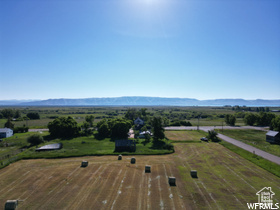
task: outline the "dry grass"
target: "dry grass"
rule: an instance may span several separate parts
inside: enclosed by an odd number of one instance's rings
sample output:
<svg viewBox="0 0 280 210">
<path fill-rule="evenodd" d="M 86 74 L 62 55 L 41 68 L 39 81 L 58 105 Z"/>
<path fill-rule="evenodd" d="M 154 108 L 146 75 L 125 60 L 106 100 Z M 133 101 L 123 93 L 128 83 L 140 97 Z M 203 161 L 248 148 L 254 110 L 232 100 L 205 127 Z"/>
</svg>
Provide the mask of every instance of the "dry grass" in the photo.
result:
<svg viewBox="0 0 280 210">
<path fill-rule="evenodd" d="M 117 156 L 85 157 L 78 158 L 25 160 L 20 161 L 0 170 L 0 203 L 4 204 L 6 200 L 13 199 L 23 200 L 19 204 L 19 209 L 210 209 L 247 209 L 247 202 L 257 202 L 257 197 L 255 193 L 264 187 L 271 187 L 276 195 L 280 195 L 280 179 L 230 151 L 218 144 L 212 143 L 191 143 L 185 144 L 179 143 L 175 145 L 176 154 L 160 156 L 137 156 L 137 164 L 130 164 L 131 156 L 123 156 L 123 160 L 117 160 Z M 169 187 L 168 176 L 176 177 L 176 187 Z M 190 175 L 190 170 L 197 170 L 199 178 L 193 179 Z M 88 167 L 82 169 L 80 165 L 82 160 L 90 161 Z M 153 168 L 151 173 L 145 173 L 145 165 L 149 165 Z M 274 201 L 279 203 L 279 198 L 275 197 Z"/>
</svg>

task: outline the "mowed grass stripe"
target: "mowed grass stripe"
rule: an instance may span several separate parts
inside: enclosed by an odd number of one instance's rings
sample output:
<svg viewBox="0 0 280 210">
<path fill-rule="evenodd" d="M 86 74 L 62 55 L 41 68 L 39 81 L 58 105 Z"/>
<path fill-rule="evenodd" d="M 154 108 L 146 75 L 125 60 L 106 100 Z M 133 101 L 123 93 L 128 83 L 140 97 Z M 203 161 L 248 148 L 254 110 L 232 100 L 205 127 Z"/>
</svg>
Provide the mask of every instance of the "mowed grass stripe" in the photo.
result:
<svg viewBox="0 0 280 210">
<path fill-rule="evenodd" d="M 100 173 L 96 174 L 96 180 L 89 186 L 89 191 L 88 195 L 85 200 L 85 202 L 78 208 L 83 209 L 89 209 L 94 208 L 99 209 L 108 208 L 107 203 L 108 190 L 109 192 L 115 186 L 112 186 L 111 181 L 112 180 L 116 179 L 116 166 L 115 168 L 112 162 L 112 164 L 108 163 L 107 162 L 105 167 L 104 165 L 104 168 Z M 120 174 L 121 172 L 123 170 L 120 170 Z M 101 162 L 102 166 L 104 163 L 102 164 Z"/>
<path fill-rule="evenodd" d="M 183 209 L 187 209 L 186 206 L 183 201 L 185 200 L 187 196 L 183 193 L 182 192 L 182 180 L 179 174 L 179 172 L 176 166 L 176 164 L 173 158 L 172 159 L 172 164 L 167 164 L 165 165 L 167 173 L 176 178 L 176 187 L 170 187 L 170 193 L 173 195 L 174 203 L 178 204 L 179 207 Z M 188 205 L 187 205 L 189 210 L 190 206 Z"/>
<path fill-rule="evenodd" d="M 138 188 L 139 184 L 138 180 L 135 180 L 136 174 L 142 173 L 141 172 L 138 164 L 132 164 L 130 165 L 126 165 L 127 169 L 127 172 L 125 177 L 122 182 L 118 192 L 118 196 L 113 206 L 111 206 L 115 209 L 122 209 L 120 208 L 129 209 L 134 209 L 137 207 L 137 203 L 135 202 L 133 206 L 129 206 L 129 202 L 135 194 L 135 192 L 141 193 Z"/>
<path fill-rule="evenodd" d="M 67 183 L 62 197 L 58 203 L 57 202 L 57 207 L 58 209 L 62 209 L 69 204 L 69 201 L 73 200 L 73 193 L 75 194 L 75 198 L 77 199 L 78 197 L 78 202 L 77 201 L 75 202 L 78 204 L 78 208 L 79 206 L 85 200 L 85 196 L 87 196 L 86 190 L 88 189 L 88 186 L 90 182 L 94 180 L 91 172 L 93 171 L 97 172 L 102 168 L 101 166 L 96 164 L 96 165 L 89 164 L 89 166 L 85 168 L 80 167 L 81 172 L 80 175 L 75 177 L 75 181 L 74 179 L 70 182 L 74 183 L 71 185 Z M 72 207 L 69 206 L 71 209 Z"/>
<path fill-rule="evenodd" d="M 126 170 L 125 166 L 121 165 L 118 167 L 114 167 L 112 176 L 114 177 L 113 185 L 112 183 L 109 188 L 106 188 L 106 195 L 104 198 L 107 202 L 104 206 L 104 208 L 102 205 L 100 209 L 111 209 L 113 203 L 116 197 L 118 190 L 119 187 L 126 174 Z M 89 209 L 95 209 L 93 208 L 97 205 L 91 204 L 89 207 Z M 100 202 L 103 202 L 100 200 L 97 202 L 98 206 Z M 109 183 L 111 183 L 110 181 Z"/>
<path fill-rule="evenodd" d="M 262 179 L 260 180 L 265 180 L 270 183 L 268 184 L 273 186 L 273 185 L 280 190 L 280 185 L 275 185 L 276 182 L 277 184 L 277 177 L 273 176 L 267 176 L 267 171 L 260 167 L 258 167 L 254 164 L 252 162 L 248 162 L 248 161 L 242 158 L 240 158 L 240 156 L 234 153 L 230 154 L 228 153 L 231 151 L 226 148 L 225 149 L 225 153 L 229 156 L 231 161 L 235 161 L 236 163 L 241 165 L 244 166 L 244 170 L 248 172 L 250 171 L 254 177 L 259 177 Z"/>
<path fill-rule="evenodd" d="M 227 190 L 227 186 L 221 186 L 222 179 L 217 177 L 215 174 L 219 174 L 223 177 L 227 177 L 230 175 L 232 180 L 236 178 L 237 185 L 238 183 L 242 189 L 244 186 L 247 190 L 247 186 L 243 184 L 251 185 L 245 180 L 242 180 L 240 176 L 238 177 L 234 174 L 234 170 L 229 167 L 225 165 L 228 160 L 224 157 L 222 148 L 220 148 L 213 150 L 212 147 L 217 145 L 219 148 L 219 144 L 210 144 L 206 146 L 199 148 L 201 153 L 200 161 L 196 161 L 196 165 L 198 173 L 199 180 L 203 180 L 203 184 L 206 184 L 208 187 L 209 195 L 211 199 L 215 197 L 219 198 L 221 205 L 225 207 L 229 204 L 226 202 L 222 202 L 229 199 L 229 194 L 225 193 Z M 218 156 L 223 157 L 221 158 L 214 159 Z M 194 150 L 198 150 L 198 148 L 193 148 Z M 194 162 L 192 159 L 190 162 Z M 233 167 L 239 167 L 234 165 Z M 232 208 L 232 206 L 228 206 L 230 207 Z"/>
<path fill-rule="evenodd" d="M 110 164 L 102 164 L 98 163 L 98 168 L 95 170 L 91 168 L 87 171 L 90 175 L 90 177 L 88 181 L 80 191 L 79 195 L 68 205 L 66 209 L 72 208 L 77 209 L 81 209 L 85 208 L 86 205 L 96 202 L 92 199 L 96 199 L 98 196 L 96 191 L 95 193 L 96 187 L 98 187 L 105 182 L 101 182 L 102 177 L 107 175 L 110 171 Z"/>
</svg>

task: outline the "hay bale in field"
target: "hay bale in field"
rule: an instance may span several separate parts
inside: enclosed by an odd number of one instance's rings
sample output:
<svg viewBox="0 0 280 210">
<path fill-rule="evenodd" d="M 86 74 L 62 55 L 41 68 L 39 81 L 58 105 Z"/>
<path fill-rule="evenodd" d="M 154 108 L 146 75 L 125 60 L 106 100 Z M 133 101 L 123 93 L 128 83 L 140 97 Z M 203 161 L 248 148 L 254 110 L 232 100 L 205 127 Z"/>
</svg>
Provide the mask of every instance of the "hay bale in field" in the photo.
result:
<svg viewBox="0 0 280 210">
<path fill-rule="evenodd" d="M 131 159 L 131 164 L 135 164 L 136 162 L 136 160 L 133 156 Z"/>
<path fill-rule="evenodd" d="M 174 177 L 168 177 L 168 181 L 170 186 L 176 186 L 176 178 Z"/>
<path fill-rule="evenodd" d="M 7 200 L 5 204 L 5 210 L 15 210 L 16 209 L 18 204 L 18 200 Z"/>
<path fill-rule="evenodd" d="M 147 165 L 145 167 L 145 173 L 151 173 L 151 166 Z"/>
<path fill-rule="evenodd" d="M 88 165 L 88 161 L 82 161 L 81 166 L 82 167 L 87 167 Z"/>
<path fill-rule="evenodd" d="M 194 178 L 198 178 L 197 175 L 197 171 L 195 170 L 191 170 L 190 173 L 191 177 Z"/>
<path fill-rule="evenodd" d="M 118 160 L 122 160 L 122 155 L 119 155 L 118 158 Z"/>
</svg>

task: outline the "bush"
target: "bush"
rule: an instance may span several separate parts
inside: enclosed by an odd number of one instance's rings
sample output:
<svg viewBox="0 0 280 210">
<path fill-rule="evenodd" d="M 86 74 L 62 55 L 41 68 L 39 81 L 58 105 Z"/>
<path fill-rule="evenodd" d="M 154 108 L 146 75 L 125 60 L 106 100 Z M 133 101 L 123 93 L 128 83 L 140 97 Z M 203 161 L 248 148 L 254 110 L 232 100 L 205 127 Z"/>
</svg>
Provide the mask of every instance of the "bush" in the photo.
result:
<svg viewBox="0 0 280 210">
<path fill-rule="evenodd" d="M 35 134 L 31 135 L 31 136 L 27 138 L 27 142 L 31 144 L 31 146 L 33 146 L 38 145 L 44 142 L 43 137 L 41 135 L 37 134 Z"/>
<path fill-rule="evenodd" d="M 219 134 L 214 130 L 209 130 L 208 133 L 207 138 L 213 142 L 218 142 L 219 140 L 217 136 Z"/>
<path fill-rule="evenodd" d="M 18 127 L 14 128 L 13 132 L 16 133 L 24 133 L 28 132 L 29 127 L 21 126 L 23 127 Z"/>
</svg>

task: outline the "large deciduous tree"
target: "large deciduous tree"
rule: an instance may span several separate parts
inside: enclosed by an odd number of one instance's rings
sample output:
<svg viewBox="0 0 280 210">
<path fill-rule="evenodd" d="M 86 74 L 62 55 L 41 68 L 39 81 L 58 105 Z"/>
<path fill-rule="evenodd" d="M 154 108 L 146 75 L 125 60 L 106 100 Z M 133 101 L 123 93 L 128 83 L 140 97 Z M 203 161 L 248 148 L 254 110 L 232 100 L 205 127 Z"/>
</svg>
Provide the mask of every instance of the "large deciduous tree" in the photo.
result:
<svg viewBox="0 0 280 210">
<path fill-rule="evenodd" d="M 254 114 L 252 113 L 248 113 L 250 114 L 246 114 L 244 118 L 244 123 L 247 125 L 253 126 L 257 121 L 258 117 Z"/>
<path fill-rule="evenodd" d="M 230 114 L 226 114 L 225 119 L 226 124 L 233 126 L 234 126 L 236 121 L 236 117 L 234 115 Z"/>
<path fill-rule="evenodd" d="M 95 118 L 93 115 L 87 115 L 85 118 L 86 122 L 88 122 L 90 127 L 93 127 L 93 123 Z"/>
<path fill-rule="evenodd" d="M 57 118 L 53 121 L 48 123 L 48 125 L 49 131 L 51 136 L 57 138 L 68 138 L 75 137 L 79 132 L 79 128 L 76 121 L 71 117 L 70 116 L 68 117 L 63 117 Z"/>
</svg>

